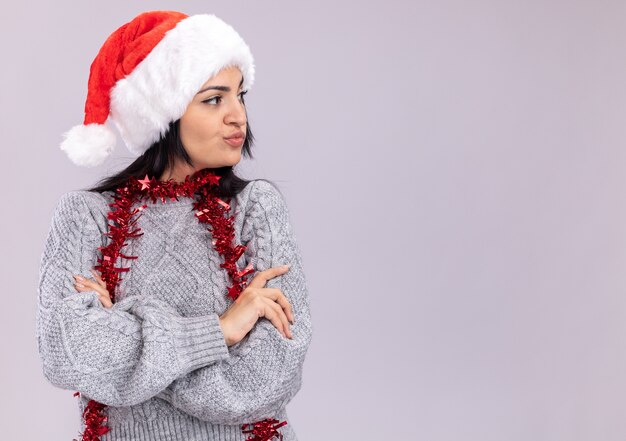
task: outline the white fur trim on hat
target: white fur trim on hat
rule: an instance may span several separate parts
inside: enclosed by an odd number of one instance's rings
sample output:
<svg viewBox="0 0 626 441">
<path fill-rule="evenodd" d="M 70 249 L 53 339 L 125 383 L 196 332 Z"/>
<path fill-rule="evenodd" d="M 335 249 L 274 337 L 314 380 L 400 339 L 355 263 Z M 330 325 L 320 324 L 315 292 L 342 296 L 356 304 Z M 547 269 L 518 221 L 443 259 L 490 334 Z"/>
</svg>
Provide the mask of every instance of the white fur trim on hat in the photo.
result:
<svg viewBox="0 0 626 441">
<path fill-rule="evenodd" d="M 253 60 L 249 47 L 233 28 L 211 13 L 191 16 L 182 20 L 173 28 L 167 32 L 163 38 L 131 73 L 117 82 L 111 91 L 111 109 L 110 118 L 116 125 L 129 150 L 137 155 L 142 154 L 168 130 L 170 122 L 179 119 L 184 113 L 188 105 L 204 83 L 227 66 L 237 66 L 241 69 L 244 79 L 242 86 L 244 91 L 248 90 L 254 82 L 254 67 Z"/>
<path fill-rule="evenodd" d="M 116 137 L 113 131 L 105 125 L 93 123 L 91 124 L 74 126 L 70 130 L 63 134 L 64 139 L 60 145 L 61 150 L 65 151 L 67 155 L 73 163 L 80 166 L 93 167 L 101 164 L 111 153 L 115 147 L 116 143 Z"/>
</svg>

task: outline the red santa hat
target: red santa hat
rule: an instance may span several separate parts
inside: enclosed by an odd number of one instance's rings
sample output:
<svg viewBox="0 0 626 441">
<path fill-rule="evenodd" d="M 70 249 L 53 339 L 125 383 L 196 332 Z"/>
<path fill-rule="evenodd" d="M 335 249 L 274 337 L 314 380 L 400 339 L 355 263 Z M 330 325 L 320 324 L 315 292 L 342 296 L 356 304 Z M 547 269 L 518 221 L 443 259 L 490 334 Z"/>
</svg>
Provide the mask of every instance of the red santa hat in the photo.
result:
<svg viewBox="0 0 626 441">
<path fill-rule="evenodd" d="M 232 27 L 212 14 L 188 15 L 174 11 L 150 11 L 142 13 L 113 32 L 105 41 L 91 65 L 83 124 L 75 126 L 65 133 L 60 147 L 76 165 L 90 167 L 99 165 L 110 155 L 116 144 L 116 135 L 105 123 L 109 117 L 115 124 L 129 150 L 137 156 L 141 155 L 168 130 L 170 122 L 180 118 L 195 95 L 206 81 L 225 67 L 238 66 L 243 74 L 243 91 L 249 90 L 254 81 L 254 62 L 249 47 Z"/>
</svg>

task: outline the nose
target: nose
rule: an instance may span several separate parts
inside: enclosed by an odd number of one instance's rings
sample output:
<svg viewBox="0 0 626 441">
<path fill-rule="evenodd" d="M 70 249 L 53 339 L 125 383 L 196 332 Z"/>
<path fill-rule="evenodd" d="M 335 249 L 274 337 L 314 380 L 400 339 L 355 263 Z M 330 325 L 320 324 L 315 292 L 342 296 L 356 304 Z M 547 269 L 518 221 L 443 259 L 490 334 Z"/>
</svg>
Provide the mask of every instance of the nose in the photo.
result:
<svg viewBox="0 0 626 441">
<path fill-rule="evenodd" d="M 247 119 L 245 105 L 239 101 L 232 105 L 231 105 L 228 111 L 225 116 L 225 124 L 234 124 L 238 126 L 245 126 Z"/>
</svg>

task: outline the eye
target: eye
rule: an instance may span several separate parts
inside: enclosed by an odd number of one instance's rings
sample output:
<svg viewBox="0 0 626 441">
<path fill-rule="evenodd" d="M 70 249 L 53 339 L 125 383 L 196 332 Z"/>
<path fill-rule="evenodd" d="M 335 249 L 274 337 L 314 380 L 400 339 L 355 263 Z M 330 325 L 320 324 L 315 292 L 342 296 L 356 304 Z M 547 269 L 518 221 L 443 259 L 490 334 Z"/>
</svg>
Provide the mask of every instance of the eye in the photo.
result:
<svg viewBox="0 0 626 441">
<path fill-rule="evenodd" d="M 220 100 L 221 102 L 222 97 L 221 95 L 217 95 L 215 96 L 210 98 L 206 100 L 203 100 L 202 103 L 206 103 L 208 104 L 215 100 Z M 239 93 L 239 94 L 241 102 L 244 103 L 244 96 L 247 92 L 248 91 L 243 91 Z"/>
<path fill-rule="evenodd" d="M 222 97 L 219 95 L 212 97 L 206 100 L 201 101 L 204 103 L 208 103 L 207 104 L 214 100 L 220 99 L 220 101 Z"/>
</svg>

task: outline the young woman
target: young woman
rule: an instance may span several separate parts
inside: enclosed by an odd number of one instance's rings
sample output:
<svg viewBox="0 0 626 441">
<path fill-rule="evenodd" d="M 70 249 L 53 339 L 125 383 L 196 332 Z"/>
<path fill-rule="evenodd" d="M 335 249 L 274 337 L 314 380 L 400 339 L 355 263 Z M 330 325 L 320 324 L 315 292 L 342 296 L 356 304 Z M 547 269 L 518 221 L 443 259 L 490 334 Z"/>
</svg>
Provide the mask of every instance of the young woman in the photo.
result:
<svg viewBox="0 0 626 441">
<path fill-rule="evenodd" d="M 301 387 L 303 363 L 312 335 L 308 293 L 301 260 L 285 201 L 274 185 L 264 180 L 246 181 L 236 176 L 233 169 L 243 155 L 251 157 L 252 138 L 243 97 L 254 81 L 254 63 L 248 47 L 234 29 L 213 15 L 187 15 L 173 11 L 149 11 L 134 18 L 109 36 L 91 65 L 84 123 L 67 132 L 61 147 L 75 164 L 87 167 L 101 164 L 115 146 L 115 135 L 104 124 L 109 117 L 115 123 L 128 148 L 140 156 L 122 172 L 102 180 L 95 188 L 66 192 L 58 202 L 41 259 L 37 339 L 45 377 L 56 387 L 74 390 L 79 399 L 82 422 L 79 432 L 83 440 L 297 440 L 285 408 Z"/>
</svg>

